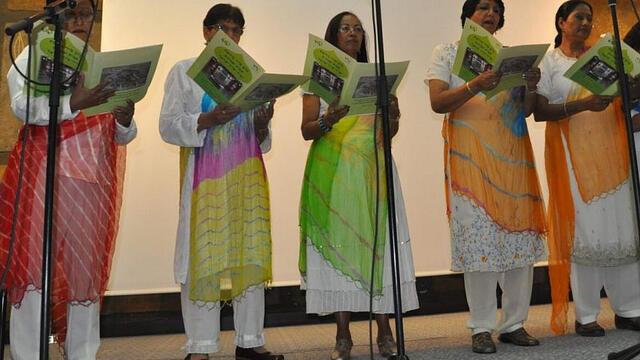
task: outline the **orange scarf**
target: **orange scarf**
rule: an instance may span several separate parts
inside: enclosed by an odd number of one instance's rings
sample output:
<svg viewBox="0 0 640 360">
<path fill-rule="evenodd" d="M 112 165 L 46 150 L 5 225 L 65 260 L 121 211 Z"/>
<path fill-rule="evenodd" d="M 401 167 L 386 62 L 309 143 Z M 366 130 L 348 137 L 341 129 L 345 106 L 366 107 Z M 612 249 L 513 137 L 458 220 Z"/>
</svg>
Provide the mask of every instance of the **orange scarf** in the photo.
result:
<svg viewBox="0 0 640 360">
<path fill-rule="evenodd" d="M 589 203 L 602 195 L 616 190 L 629 176 L 629 155 L 627 147 L 626 130 L 620 100 L 616 99 L 613 104 L 602 112 L 585 111 L 562 120 L 547 123 L 546 132 L 545 161 L 549 191 L 548 220 L 549 271 L 552 295 L 552 307 L 551 328 L 555 334 L 564 334 L 567 330 L 567 318 L 571 261 L 575 224 L 574 200 L 571 191 L 568 165 L 562 138 L 564 137 L 582 201 Z M 571 99 L 578 99 L 586 96 L 584 92 L 575 91 Z"/>
</svg>

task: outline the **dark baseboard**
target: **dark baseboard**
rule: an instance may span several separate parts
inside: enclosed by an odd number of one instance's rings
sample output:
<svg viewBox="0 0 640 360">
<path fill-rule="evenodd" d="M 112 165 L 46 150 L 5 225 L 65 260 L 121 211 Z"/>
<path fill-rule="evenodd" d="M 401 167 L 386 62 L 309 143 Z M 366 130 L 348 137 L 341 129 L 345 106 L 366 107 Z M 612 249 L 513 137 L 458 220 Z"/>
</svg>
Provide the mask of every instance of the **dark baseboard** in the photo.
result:
<svg viewBox="0 0 640 360">
<path fill-rule="evenodd" d="M 177 292 L 166 294 L 133 295 L 125 296 L 105 296 L 101 318 L 101 336 L 106 337 L 113 337 L 184 333 L 180 307 L 180 296 Z M 452 274 L 448 275 L 419 277 L 416 282 L 420 304 L 420 308 L 406 314 L 406 316 L 426 315 L 468 311 L 462 274 Z M 266 303 L 265 326 L 272 327 L 330 323 L 334 321 L 333 316 L 321 316 L 305 314 L 305 294 L 296 286 L 285 286 L 266 289 Z M 546 304 L 551 302 L 547 267 L 535 267 L 531 305 Z M 226 330 L 233 329 L 233 315 L 231 307 L 224 306 L 221 315 L 221 329 Z M 368 319 L 368 313 L 358 313 L 351 316 L 355 320 Z"/>
</svg>

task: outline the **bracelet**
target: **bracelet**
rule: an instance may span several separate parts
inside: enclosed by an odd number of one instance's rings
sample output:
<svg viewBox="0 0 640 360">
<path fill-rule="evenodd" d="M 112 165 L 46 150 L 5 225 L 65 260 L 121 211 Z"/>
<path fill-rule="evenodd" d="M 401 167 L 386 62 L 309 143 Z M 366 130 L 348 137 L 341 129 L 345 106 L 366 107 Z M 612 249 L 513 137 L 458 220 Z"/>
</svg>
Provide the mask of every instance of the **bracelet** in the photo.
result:
<svg viewBox="0 0 640 360">
<path fill-rule="evenodd" d="M 527 92 L 530 93 L 537 93 L 537 87 L 532 89 L 531 89 L 527 87 Z"/>
<path fill-rule="evenodd" d="M 568 111 L 567 108 L 567 104 L 565 101 L 563 104 L 563 108 L 565 117 L 569 117 Z"/>
<path fill-rule="evenodd" d="M 325 133 L 328 133 L 332 128 L 331 126 L 327 126 L 324 121 L 325 120 L 324 115 L 323 115 L 319 117 L 317 121 L 320 129 Z"/>
<path fill-rule="evenodd" d="M 475 96 L 476 94 L 471 88 L 468 81 L 467 83 L 466 81 L 465 86 L 467 90 L 471 95 Z"/>
</svg>

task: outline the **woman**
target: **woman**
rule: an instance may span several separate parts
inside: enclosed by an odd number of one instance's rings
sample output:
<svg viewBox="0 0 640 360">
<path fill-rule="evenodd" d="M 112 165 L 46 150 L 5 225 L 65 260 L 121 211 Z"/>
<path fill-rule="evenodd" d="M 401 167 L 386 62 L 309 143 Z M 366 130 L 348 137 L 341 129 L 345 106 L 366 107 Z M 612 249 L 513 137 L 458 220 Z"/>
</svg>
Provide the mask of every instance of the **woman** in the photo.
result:
<svg viewBox="0 0 640 360">
<path fill-rule="evenodd" d="M 492 71 L 483 72 L 468 83 L 451 73 L 458 45 L 454 43 L 436 47 L 427 77 L 432 109 L 437 113 L 446 114 L 442 130 L 445 143 L 445 187 L 452 245 L 452 271 L 464 271 L 465 291 L 471 314 L 468 326 L 472 331 L 472 351 L 479 353 L 492 353 L 496 351 L 491 332 L 498 331 L 500 341 L 522 346 L 534 346 L 539 344 L 538 340 L 528 334 L 522 326 L 527 317 L 531 295 L 534 263 L 544 258 L 544 217 L 543 204 L 525 119 L 532 111 L 535 104 L 535 89 L 540 76 L 538 69 L 532 69 L 523 74 L 527 86 L 503 92 L 488 100 L 480 92 L 494 89 L 500 80 L 500 74 Z M 463 24 L 470 19 L 492 34 L 504 26 L 504 5 L 502 0 L 466 0 L 463 6 L 461 18 Z M 503 289 L 501 323 L 496 324 L 497 300 L 495 295 L 498 284 Z"/>
<path fill-rule="evenodd" d="M 386 209 L 384 173 L 376 173 L 376 156 L 381 160 L 383 156 L 378 134 L 373 132 L 375 119 L 373 115 L 347 116 L 349 106 L 337 106 L 338 100 L 329 105 L 313 94 L 304 94 L 301 132 L 305 139 L 314 141 L 309 152 L 303 185 L 300 210 L 301 241 L 300 252 L 300 269 L 306 291 L 307 313 L 327 314 L 335 313 L 337 324 L 336 346 L 331 359 L 349 359 L 353 343 L 349 329 L 350 312 L 369 311 L 372 257 L 375 252 L 375 263 L 373 287 L 373 308 L 378 326 L 377 344 L 381 355 L 387 358 L 395 353 L 395 346 L 387 314 L 393 312 L 393 303 Z M 398 232 L 399 252 L 403 312 L 415 309 L 418 305 L 408 229 L 400 186 L 394 169 Z M 362 24 L 353 13 L 344 12 L 335 16 L 327 27 L 325 39 L 361 63 L 368 62 Z M 399 113 L 397 99 L 393 97 L 390 108 L 391 127 L 394 136 L 398 130 Z M 379 180 L 378 194 L 376 198 L 376 179 Z"/>
<path fill-rule="evenodd" d="M 640 271 L 629 174 L 630 167 L 626 139 L 626 132 L 619 101 L 611 105 L 613 98 L 593 95 L 585 89 L 562 76 L 588 48 L 585 43 L 592 30 L 592 7 L 587 1 L 571 0 L 562 4 L 556 13 L 555 24 L 558 34 L 555 41 L 555 48 L 546 55 L 542 64 L 542 76 L 535 115 L 537 121 L 547 121 L 545 158 L 549 188 L 549 244 L 550 258 L 549 267 L 552 290 L 553 309 L 551 323 L 552 330 L 559 334 L 567 330 L 568 289 L 570 281 L 576 312 L 575 332 L 583 336 L 604 336 L 604 330 L 597 322 L 600 305 L 600 292 L 603 285 L 615 314 L 616 328 L 640 330 Z"/>
<path fill-rule="evenodd" d="M 84 87 L 84 79 L 82 75 L 69 93 L 61 97 L 58 129 L 59 139 L 54 198 L 53 245 L 52 322 L 53 333 L 69 359 L 95 359 L 100 343 L 100 303 L 107 287 L 117 231 L 124 173 L 125 145 L 136 137 L 137 129 L 133 120 L 134 104 L 130 102 L 112 112 L 88 116 L 83 111 L 106 102 L 115 94 L 103 83 L 91 89 Z M 26 73 L 29 51 L 25 49 L 7 75 L 12 110 L 17 117 L 24 121 L 29 117 L 29 124 L 22 129 L 20 138 L 26 133 L 26 146 L 19 140 L 11 153 L 0 189 L 0 263 L 7 264 L 7 257 L 11 256 L 6 282 L 6 288 L 13 307 L 10 321 L 11 359 L 38 359 L 39 351 L 38 329 L 40 322 L 43 211 L 44 207 L 46 156 L 49 120 L 49 96 L 44 95 L 31 98 L 29 109 L 25 89 L 27 85 L 19 72 Z M 86 42 L 89 36 L 95 10 L 91 1 L 83 0 L 65 14 L 64 29 Z M 23 184 L 19 185 L 18 177 L 22 150 L 24 150 L 24 171 Z M 23 190 L 18 207 L 14 207 L 18 187 Z M 14 235 L 12 229 L 15 211 L 17 212 Z M 12 236 L 16 243 L 10 256 Z"/>
<path fill-rule="evenodd" d="M 216 104 L 186 73 L 195 59 L 179 61 L 168 74 L 160 119 L 160 132 L 165 142 L 181 146 L 181 200 L 176 248 L 175 277 L 181 285 L 181 303 L 187 341 L 186 347 L 187 359 L 196 360 L 209 359 L 208 354 L 219 350 L 220 316 L 220 301 L 233 302 L 235 331 L 235 359 L 280 360 L 284 356 L 271 354 L 264 347 L 264 284 L 271 281 L 271 241 L 268 186 L 262 154 L 270 148 L 269 122 L 273 114 L 273 104 L 243 113 L 238 107 L 228 104 Z M 203 22 L 203 33 L 205 41 L 209 42 L 218 31 L 223 31 L 237 44 L 240 40 L 245 22 L 241 9 L 228 4 L 217 4 L 210 9 Z M 224 285 L 230 285 L 230 291 L 223 290 Z"/>
</svg>

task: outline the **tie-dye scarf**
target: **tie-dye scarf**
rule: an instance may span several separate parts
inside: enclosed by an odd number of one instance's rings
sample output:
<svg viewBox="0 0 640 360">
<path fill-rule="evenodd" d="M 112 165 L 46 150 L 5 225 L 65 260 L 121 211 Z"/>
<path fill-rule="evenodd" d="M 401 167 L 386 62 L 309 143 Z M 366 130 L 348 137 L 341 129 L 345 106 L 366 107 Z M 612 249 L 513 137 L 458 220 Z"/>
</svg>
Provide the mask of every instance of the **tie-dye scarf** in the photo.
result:
<svg viewBox="0 0 640 360">
<path fill-rule="evenodd" d="M 261 152 L 250 113 L 241 113 L 227 124 L 208 128 L 202 148 L 181 148 L 181 168 L 184 175 L 189 154 L 194 153 L 194 170 L 190 230 L 190 299 L 194 301 L 207 302 L 227 301 L 243 294 L 246 289 L 252 286 L 271 281 L 271 241 L 269 195 L 267 178 Z M 209 112 L 218 105 L 206 94 L 202 101 L 202 112 Z"/>
<path fill-rule="evenodd" d="M 444 122 L 442 131 L 445 142 L 444 148 L 447 201 L 450 199 L 449 191 L 468 198 L 476 206 L 482 208 L 493 221 L 507 232 L 520 232 L 527 231 L 541 234 L 545 232 L 544 208 L 530 140 L 523 111 L 522 88 L 517 88 L 510 91 L 505 91 L 490 100 L 478 95 L 447 117 Z M 447 212 L 451 213 L 450 204 L 447 203 Z"/>
</svg>

